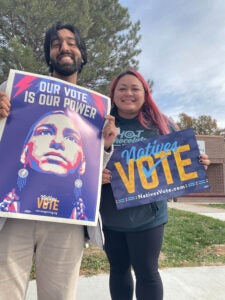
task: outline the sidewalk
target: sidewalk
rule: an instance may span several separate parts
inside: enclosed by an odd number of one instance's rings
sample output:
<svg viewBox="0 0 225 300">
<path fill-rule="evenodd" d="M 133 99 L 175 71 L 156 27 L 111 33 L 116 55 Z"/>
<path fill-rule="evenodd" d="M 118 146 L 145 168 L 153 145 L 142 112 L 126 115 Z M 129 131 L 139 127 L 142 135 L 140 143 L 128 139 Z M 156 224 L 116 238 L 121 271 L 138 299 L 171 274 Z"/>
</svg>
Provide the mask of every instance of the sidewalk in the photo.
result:
<svg viewBox="0 0 225 300">
<path fill-rule="evenodd" d="M 176 268 L 160 269 L 160 273 L 162 277 L 164 289 L 164 300 L 225 300 L 225 266 L 207 266 L 205 267 L 196 267 Z M 81 276 L 79 282 L 77 300 L 88 300 L 92 299 L 97 300 L 110 300 L 108 285 L 109 277 L 107 273 L 102 275 L 87 277 Z M 189 211 L 197 213 L 225 221 L 225 210 L 221 209 L 204 206 L 198 203 L 170 202 L 167 204 L 171 208 Z M 36 281 L 31 281 L 29 285 L 26 300 L 37 300 L 36 291 Z"/>
<path fill-rule="evenodd" d="M 224 282 L 225 276 L 225 266 L 214 266 L 212 267 L 201 267 L 179 268 L 171 268 L 159 270 L 162 277 L 164 288 L 164 300 L 225 300 L 225 286 Z M 108 285 L 108 274 L 88 277 L 81 277 L 79 282 L 77 300 L 110 300 Z M 36 293 L 36 285 L 35 281 L 31 281 L 29 285 L 28 292 L 26 300 L 37 300 Z"/>
<path fill-rule="evenodd" d="M 168 202 L 168 207 L 171 208 L 188 211 L 211 217 L 214 218 L 224 221 L 225 221 L 225 209 L 216 208 L 208 206 L 202 204 L 204 203 L 196 203 L 174 202 Z"/>
</svg>

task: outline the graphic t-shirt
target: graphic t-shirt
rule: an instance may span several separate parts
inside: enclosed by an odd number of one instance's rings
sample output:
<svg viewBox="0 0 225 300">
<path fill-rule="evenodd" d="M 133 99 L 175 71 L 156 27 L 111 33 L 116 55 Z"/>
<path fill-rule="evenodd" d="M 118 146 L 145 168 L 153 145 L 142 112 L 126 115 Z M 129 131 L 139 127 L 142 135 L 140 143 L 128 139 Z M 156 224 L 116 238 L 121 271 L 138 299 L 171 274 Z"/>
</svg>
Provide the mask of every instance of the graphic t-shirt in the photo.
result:
<svg viewBox="0 0 225 300">
<path fill-rule="evenodd" d="M 144 205 L 135 207 L 128 208 L 121 210 L 117 210 L 111 186 L 110 184 L 104 184 L 102 188 L 101 203 L 100 211 L 102 217 L 103 225 L 108 228 L 120 231 L 136 231 L 143 230 L 155 227 L 161 224 L 166 223 L 168 218 L 167 209 L 167 201 L 159 201 Z M 118 147 L 131 144 L 145 140 L 149 138 L 153 138 L 159 135 L 159 131 L 156 126 L 152 125 L 150 130 L 142 126 L 137 118 L 131 119 L 124 119 L 115 114 L 116 121 L 116 125 L 121 130 L 114 143 L 115 150 L 117 146 Z"/>
</svg>

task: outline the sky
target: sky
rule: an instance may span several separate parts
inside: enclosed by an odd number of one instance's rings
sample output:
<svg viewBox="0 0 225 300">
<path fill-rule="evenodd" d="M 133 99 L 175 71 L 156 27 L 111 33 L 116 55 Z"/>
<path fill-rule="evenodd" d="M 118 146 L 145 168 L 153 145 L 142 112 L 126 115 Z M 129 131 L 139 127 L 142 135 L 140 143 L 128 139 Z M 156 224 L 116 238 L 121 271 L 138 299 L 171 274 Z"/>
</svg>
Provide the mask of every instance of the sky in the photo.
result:
<svg viewBox="0 0 225 300">
<path fill-rule="evenodd" d="M 137 58 L 139 61 L 139 71 L 145 78 L 154 81 L 153 92 L 153 98 L 162 111 L 177 122 L 179 113 L 184 113 L 192 117 L 196 118 L 202 115 L 210 116 L 217 121 L 217 125 L 220 129 L 225 128 L 225 0 L 123 0 L 119 0 L 121 5 L 128 8 L 129 13 L 132 23 L 140 19 L 141 25 L 141 40 L 138 46 L 142 51 Z"/>
</svg>

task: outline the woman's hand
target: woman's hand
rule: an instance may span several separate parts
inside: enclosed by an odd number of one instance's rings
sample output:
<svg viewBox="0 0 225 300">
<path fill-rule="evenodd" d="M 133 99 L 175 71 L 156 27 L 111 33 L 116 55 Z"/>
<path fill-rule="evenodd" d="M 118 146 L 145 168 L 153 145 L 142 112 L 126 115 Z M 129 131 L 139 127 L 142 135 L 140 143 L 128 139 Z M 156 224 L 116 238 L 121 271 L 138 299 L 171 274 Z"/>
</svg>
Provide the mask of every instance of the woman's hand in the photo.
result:
<svg viewBox="0 0 225 300">
<path fill-rule="evenodd" d="M 104 169 L 102 175 L 102 184 L 106 184 L 111 183 L 112 176 L 111 175 L 111 171 L 107 169 Z"/>
<path fill-rule="evenodd" d="M 209 159 L 207 154 L 201 154 L 199 158 L 199 162 L 204 165 L 205 170 L 207 170 L 209 165 L 211 164 L 211 161 Z"/>
<path fill-rule="evenodd" d="M 2 91 L 0 91 L 0 117 L 3 118 L 8 117 L 10 110 L 11 105 L 8 97 L 6 93 Z"/>
<path fill-rule="evenodd" d="M 109 115 L 108 114 L 105 118 L 107 121 L 106 125 L 104 127 L 102 132 L 104 140 L 104 148 L 106 151 L 110 148 L 114 141 L 118 133 L 118 130 L 115 125 L 115 118 L 113 116 Z"/>
</svg>

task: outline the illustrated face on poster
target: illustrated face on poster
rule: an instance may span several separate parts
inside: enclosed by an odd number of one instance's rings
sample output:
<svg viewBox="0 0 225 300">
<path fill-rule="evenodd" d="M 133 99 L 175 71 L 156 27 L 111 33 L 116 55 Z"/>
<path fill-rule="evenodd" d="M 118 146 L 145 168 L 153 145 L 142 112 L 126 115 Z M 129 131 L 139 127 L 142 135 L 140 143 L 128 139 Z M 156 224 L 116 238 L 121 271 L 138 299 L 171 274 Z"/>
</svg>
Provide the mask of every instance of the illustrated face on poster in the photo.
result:
<svg viewBox="0 0 225 300">
<path fill-rule="evenodd" d="M 53 78 L 19 71 L 11 70 L 8 82 L 9 89 L 8 93 L 11 99 L 12 109 L 5 126 L 0 126 L 4 131 L 0 133 L 0 154 L 2 158 L 0 172 L 0 216 L 7 217 L 37 220 L 41 220 L 84 225 L 96 225 L 100 200 L 101 187 L 103 148 L 103 141 L 101 135 L 105 120 L 105 115 L 109 113 L 109 98 L 79 86 Z"/>
<path fill-rule="evenodd" d="M 21 161 L 24 165 L 29 164 L 30 168 L 42 173 L 56 174 L 63 176 L 73 173 L 79 168 L 79 173 L 83 174 L 85 170 L 85 162 L 81 137 L 78 126 L 67 117 L 63 111 L 53 111 L 44 116 L 33 125 L 26 139 L 23 151 L 21 157 Z"/>
</svg>

